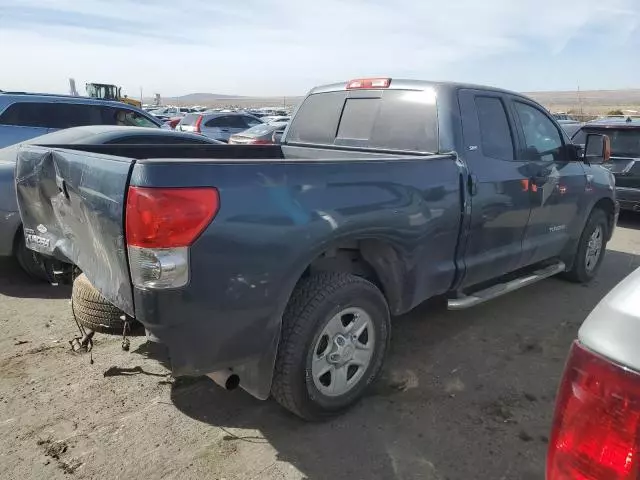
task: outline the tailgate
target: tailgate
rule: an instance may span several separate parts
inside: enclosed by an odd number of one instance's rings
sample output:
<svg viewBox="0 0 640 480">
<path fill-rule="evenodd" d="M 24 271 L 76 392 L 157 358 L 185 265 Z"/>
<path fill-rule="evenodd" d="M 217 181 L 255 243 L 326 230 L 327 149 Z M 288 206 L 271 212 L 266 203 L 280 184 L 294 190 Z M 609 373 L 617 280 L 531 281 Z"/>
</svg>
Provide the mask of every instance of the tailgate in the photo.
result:
<svg viewBox="0 0 640 480">
<path fill-rule="evenodd" d="M 61 149 L 56 149 L 33 146 L 22 146 L 18 153 L 16 168 L 16 188 L 18 204 L 24 227 L 26 245 L 31 249 L 75 264 L 84 272 L 98 290 L 112 303 L 130 315 L 134 314 L 131 286 L 127 261 L 124 234 L 124 217 L 125 197 L 131 169 L 135 160 L 129 158 Z"/>
</svg>

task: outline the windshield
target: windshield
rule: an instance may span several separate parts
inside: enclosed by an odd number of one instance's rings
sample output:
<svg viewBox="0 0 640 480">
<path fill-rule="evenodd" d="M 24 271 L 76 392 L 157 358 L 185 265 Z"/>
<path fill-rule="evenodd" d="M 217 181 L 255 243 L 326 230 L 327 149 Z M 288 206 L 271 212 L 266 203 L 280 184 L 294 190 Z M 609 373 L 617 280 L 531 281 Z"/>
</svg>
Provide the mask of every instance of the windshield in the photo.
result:
<svg viewBox="0 0 640 480">
<path fill-rule="evenodd" d="M 92 97 L 97 98 L 111 100 L 116 100 L 120 97 L 119 90 L 115 85 L 93 84 L 87 84 L 86 86 L 87 94 Z"/>
<path fill-rule="evenodd" d="M 634 129 L 620 129 L 611 128 L 607 129 L 583 129 L 574 136 L 573 141 L 574 143 L 583 145 L 586 141 L 586 135 L 590 133 L 601 134 L 607 135 L 611 141 L 611 155 L 622 157 L 640 157 L 640 128 Z"/>
</svg>

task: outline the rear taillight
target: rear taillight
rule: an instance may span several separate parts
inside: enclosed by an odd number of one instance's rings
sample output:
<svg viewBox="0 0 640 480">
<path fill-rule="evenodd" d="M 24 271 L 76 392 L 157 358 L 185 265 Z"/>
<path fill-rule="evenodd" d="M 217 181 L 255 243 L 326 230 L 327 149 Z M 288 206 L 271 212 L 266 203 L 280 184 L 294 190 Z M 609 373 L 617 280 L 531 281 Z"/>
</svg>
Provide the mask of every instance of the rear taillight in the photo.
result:
<svg viewBox="0 0 640 480">
<path fill-rule="evenodd" d="M 201 125 L 203 120 L 203 116 L 201 114 L 197 119 L 194 126 L 194 131 L 197 133 L 201 133 Z"/>
<path fill-rule="evenodd" d="M 640 374 L 615 364 L 591 352 L 577 342 L 572 347 L 558 394 L 547 461 L 547 480 L 636 480 L 640 478 L 638 457 L 640 448 Z"/>
<path fill-rule="evenodd" d="M 387 88 L 390 86 L 391 78 L 364 78 L 362 79 L 358 79 L 350 80 L 347 84 L 346 89 L 360 89 L 383 88 Z"/>
<path fill-rule="evenodd" d="M 125 216 L 125 232 L 128 249 L 131 274 L 134 285 L 143 288 L 175 288 L 185 285 L 189 280 L 188 248 L 211 222 L 219 210 L 219 196 L 216 188 L 158 188 L 130 187 L 128 192 Z"/>
</svg>

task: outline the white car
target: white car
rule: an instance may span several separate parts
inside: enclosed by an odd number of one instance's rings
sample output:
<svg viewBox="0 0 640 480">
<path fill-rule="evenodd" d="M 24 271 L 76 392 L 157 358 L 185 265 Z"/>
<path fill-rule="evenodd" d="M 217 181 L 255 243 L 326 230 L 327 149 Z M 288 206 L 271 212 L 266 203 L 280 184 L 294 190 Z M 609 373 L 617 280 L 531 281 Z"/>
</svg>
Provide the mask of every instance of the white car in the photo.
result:
<svg viewBox="0 0 640 480">
<path fill-rule="evenodd" d="M 608 479 L 633 480 L 639 478 L 640 466 L 640 269 L 637 269 L 613 289 L 594 309 L 580 328 L 577 339 L 572 346 L 558 393 L 547 462 L 547 480 L 581 479 Z"/>
</svg>

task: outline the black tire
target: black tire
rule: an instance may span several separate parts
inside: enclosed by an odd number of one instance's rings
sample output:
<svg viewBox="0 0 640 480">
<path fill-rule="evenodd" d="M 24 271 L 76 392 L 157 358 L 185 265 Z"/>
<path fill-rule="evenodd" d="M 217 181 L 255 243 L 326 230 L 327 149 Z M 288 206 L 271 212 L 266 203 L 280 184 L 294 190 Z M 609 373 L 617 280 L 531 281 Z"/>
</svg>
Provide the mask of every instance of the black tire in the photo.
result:
<svg viewBox="0 0 640 480">
<path fill-rule="evenodd" d="M 596 277 L 605 255 L 608 236 L 609 224 L 606 213 L 600 209 L 594 209 L 590 216 L 581 235 L 576 251 L 572 268 L 563 275 L 566 279 L 576 283 L 588 283 Z M 591 269 L 587 268 L 587 263 L 586 256 L 590 238 L 594 232 L 600 226 L 603 237 L 601 249 L 599 257 L 595 266 Z"/>
<path fill-rule="evenodd" d="M 27 275 L 32 278 L 43 281 L 54 282 L 53 267 L 52 262 L 36 252 L 27 248 L 25 242 L 24 235 L 19 232 L 15 247 L 15 256 L 20 266 Z"/>
<path fill-rule="evenodd" d="M 124 312 L 107 301 L 91 283 L 84 273 L 75 278 L 72 289 L 72 306 L 73 314 L 78 322 L 86 328 L 99 332 L 107 333 L 122 334 L 124 326 Z"/>
<path fill-rule="evenodd" d="M 379 375 L 390 339 L 390 319 L 388 305 L 381 291 L 372 283 L 360 277 L 343 273 L 318 273 L 301 280 L 291 296 L 283 317 L 282 332 L 274 372 L 272 395 L 281 405 L 305 420 L 320 420 L 342 412 L 360 400 L 365 390 Z M 370 363 L 357 382 L 342 396 L 326 396 L 316 388 L 311 373 L 311 361 L 314 346 L 330 319 L 345 309 L 353 307 L 363 309 L 372 321 L 375 337 Z"/>
</svg>

